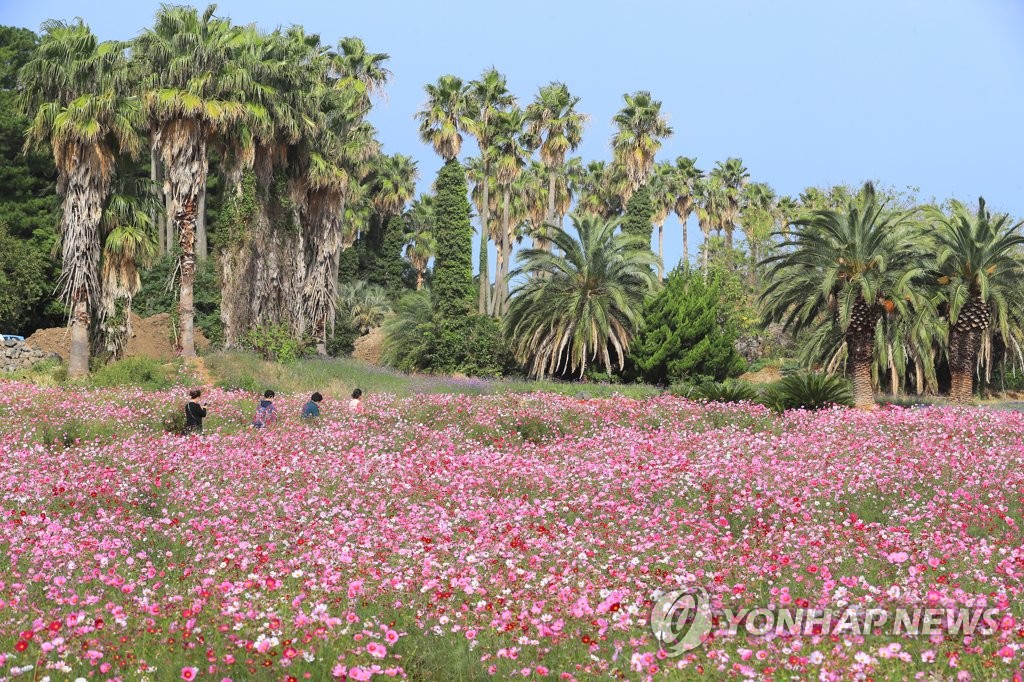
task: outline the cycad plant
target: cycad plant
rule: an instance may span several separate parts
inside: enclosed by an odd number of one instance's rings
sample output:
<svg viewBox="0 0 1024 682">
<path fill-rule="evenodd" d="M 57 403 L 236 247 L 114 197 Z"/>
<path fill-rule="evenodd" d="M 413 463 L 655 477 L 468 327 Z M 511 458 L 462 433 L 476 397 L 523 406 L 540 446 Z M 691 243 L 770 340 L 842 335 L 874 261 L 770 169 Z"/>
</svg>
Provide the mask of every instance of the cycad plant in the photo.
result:
<svg viewBox="0 0 1024 682">
<path fill-rule="evenodd" d="M 609 372 L 622 367 L 631 342 L 641 323 L 643 305 L 657 285 L 653 269 L 657 259 L 641 238 L 617 231 L 618 221 L 602 219 L 596 216 L 573 214 L 572 219 L 576 235 L 557 227 L 549 235 L 558 252 L 550 253 L 541 249 L 526 249 L 518 254 L 519 268 L 511 274 L 538 273 L 542 276 L 528 278 L 515 288 L 504 326 L 518 360 L 524 363 L 532 376 L 541 378 L 550 374 L 570 374 L 582 377 L 590 362 L 602 366 Z"/>
</svg>

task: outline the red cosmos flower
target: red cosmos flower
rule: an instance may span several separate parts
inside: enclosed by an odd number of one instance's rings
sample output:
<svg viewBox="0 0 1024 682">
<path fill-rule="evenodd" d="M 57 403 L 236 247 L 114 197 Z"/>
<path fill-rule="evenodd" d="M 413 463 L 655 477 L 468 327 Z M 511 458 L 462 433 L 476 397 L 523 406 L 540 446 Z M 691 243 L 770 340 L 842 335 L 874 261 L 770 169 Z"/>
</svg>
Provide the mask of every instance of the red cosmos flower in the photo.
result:
<svg viewBox="0 0 1024 682">
<path fill-rule="evenodd" d="M 28 647 L 28 642 L 24 640 L 18 640 L 14 648 L 19 652 L 24 652 Z"/>
<path fill-rule="evenodd" d="M 61 622 L 56 620 L 49 623 L 48 629 L 52 632 L 56 632 L 60 630 L 61 626 Z"/>
</svg>

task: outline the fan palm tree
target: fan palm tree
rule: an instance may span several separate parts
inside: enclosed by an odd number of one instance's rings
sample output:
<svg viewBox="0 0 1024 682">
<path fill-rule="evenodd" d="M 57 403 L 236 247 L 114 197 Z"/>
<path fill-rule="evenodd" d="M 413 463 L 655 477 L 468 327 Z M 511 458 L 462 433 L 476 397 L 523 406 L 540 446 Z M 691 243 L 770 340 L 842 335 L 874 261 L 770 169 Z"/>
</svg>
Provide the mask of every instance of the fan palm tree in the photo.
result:
<svg viewBox="0 0 1024 682">
<path fill-rule="evenodd" d="M 683 253 L 682 260 L 684 264 L 688 263 L 688 241 L 687 224 L 689 217 L 695 209 L 697 196 L 697 183 L 704 175 L 702 171 L 696 167 L 696 159 L 682 156 L 676 158 L 676 166 L 678 181 L 676 185 L 677 195 L 673 209 L 681 224 L 683 243 Z"/>
<path fill-rule="evenodd" d="M 858 197 L 850 202 L 844 211 L 822 210 L 806 212 L 792 222 L 795 229 L 784 237 L 779 253 L 761 261 L 768 269 L 768 285 L 761 297 L 767 321 L 783 322 L 783 329 L 797 332 L 817 325 L 837 327 L 843 338 L 848 365 L 853 378 L 856 405 L 863 408 L 873 406 L 872 379 L 873 352 L 878 324 L 883 313 L 908 315 L 916 294 L 911 285 L 923 272 L 911 225 L 911 213 L 889 211 L 877 198 L 873 186 L 868 182 Z"/>
<path fill-rule="evenodd" d="M 630 344 L 641 322 L 642 309 L 646 298 L 656 286 L 652 267 L 656 258 L 640 237 L 617 232 L 618 222 L 591 215 L 572 214 L 576 236 L 556 226 L 549 235 L 563 255 L 557 255 L 538 249 L 523 250 L 517 257 L 520 266 L 512 275 L 539 270 L 544 276 L 527 279 L 515 290 L 505 322 L 506 334 L 512 339 L 515 355 L 528 366 L 531 376 L 541 378 L 549 374 L 573 374 L 582 377 L 591 361 L 610 371 L 623 366 Z"/>
<path fill-rule="evenodd" d="M 515 105 L 515 98 L 508 90 L 505 76 L 492 67 L 483 72 L 480 77 L 469 84 L 469 98 L 471 107 L 473 124 L 469 131 L 476 139 L 480 152 L 482 178 L 477 184 L 483 193 L 478 206 L 481 225 L 480 236 L 478 302 L 478 314 L 485 314 L 488 310 L 490 285 L 488 267 L 488 238 L 490 234 L 490 184 L 493 151 L 492 146 L 496 132 L 495 121 L 497 115 Z"/>
<path fill-rule="evenodd" d="M 393 74 L 383 65 L 390 57 L 385 53 L 373 53 L 368 51 L 364 42 L 357 37 L 347 37 L 340 40 L 338 44 L 339 57 L 336 63 L 340 77 L 338 86 L 342 88 L 353 88 L 360 94 L 362 107 L 367 110 L 370 105 L 370 99 L 373 95 L 382 94 L 385 86 Z"/>
<path fill-rule="evenodd" d="M 446 162 L 455 158 L 461 153 L 462 133 L 473 130 L 474 122 L 468 86 L 460 78 L 450 75 L 440 76 L 436 84 L 428 84 L 424 87 L 429 99 L 416 114 L 416 118 L 420 121 L 419 134 L 422 141 L 432 145 L 436 153 Z"/>
<path fill-rule="evenodd" d="M 931 211 L 933 225 L 929 233 L 936 246 L 936 275 L 943 304 L 941 308 L 948 322 L 948 348 L 951 377 L 950 397 L 955 403 L 969 403 L 973 394 L 973 378 L 982 341 L 993 321 L 1004 339 L 1010 339 L 1015 320 L 1019 324 L 1024 306 L 1021 283 L 1024 278 L 1024 264 L 1021 254 L 1024 238 L 1020 230 L 1023 222 L 1012 223 L 1007 215 L 992 215 L 987 209 L 984 199 L 980 197 L 976 213 L 958 201 L 952 201 L 951 215 L 946 216 L 937 210 Z"/>
<path fill-rule="evenodd" d="M 50 146 L 58 174 L 57 189 L 63 200 L 59 229 L 63 267 L 58 287 L 70 310 L 71 344 L 68 373 L 75 378 L 89 372 L 89 326 L 99 296 L 100 222 L 115 174 L 118 155 L 136 155 L 142 147 L 138 130 L 142 125 L 138 101 L 128 96 L 129 82 L 124 44 L 98 41 L 87 25 L 79 21 L 73 24 L 53 21 L 44 23 L 41 43 L 20 72 L 21 102 L 31 121 L 26 137 L 26 149 Z"/>
<path fill-rule="evenodd" d="M 617 130 L 612 139 L 612 148 L 615 158 L 625 169 L 628 180 L 623 197 L 623 203 L 627 202 L 632 193 L 648 180 L 654 164 L 654 159 L 664 140 L 673 134 L 673 130 L 661 112 L 661 102 L 653 99 L 649 91 L 638 91 L 632 94 L 623 95 L 625 106 L 612 118 Z"/>
<path fill-rule="evenodd" d="M 722 217 L 726 210 L 726 204 L 725 189 L 719 176 L 711 175 L 698 180 L 695 185 L 696 212 L 700 229 L 703 235 L 703 242 L 701 248 L 702 270 L 707 276 L 711 247 L 710 239 L 712 230 L 721 231 L 724 219 Z"/>
<path fill-rule="evenodd" d="M 147 267 L 157 258 L 158 246 L 154 239 L 149 202 L 156 202 L 148 187 L 122 187 L 122 191 L 111 194 L 104 209 L 101 226 L 104 236 L 101 272 L 100 326 L 103 348 L 115 359 L 120 359 L 131 334 L 131 311 L 133 299 L 141 288 L 140 267 Z"/>
<path fill-rule="evenodd" d="M 511 255 L 511 242 L 513 238 L 512 207 L 512 185 L 519 177 L 526 164 L 528 152 L 523 143 L 524 127 L 526 122 L 522 111 L 518 109 L 510 109 L 499 114 L 496 123 L 496 132 L 493 142 L 494 171 L 497 185 L 502 191 L 502 206 L 501 229 L 497 243 L 497 257 L 494 295 L 492 299 L 490 314 L 496 317 L 502 316 L 507 309 L 509 264 Z"/>
<path fill-rule="evenodd" d="M 750 285 L 756 284 L 757 265 L 763 244 L 768 240 L 772 232 L 776 230 L 776 196 L 774 190 L 766 183 L 755 182 L 746 185 L 742 191 L 740 208 L 741 222 L 751 262 L 749 274 Z"/>
<path fill-rule="evenodd" d="M 385 289 L 377 285 L 369 284 L 363 281 L 342 283 L 338 289 L 338 307 L 347 315 L 352 326 L 363 336 L 376 327 L 381 326 L 388 314 L 392 312 L 389 298 Z"/>
<path fill-rule="evenodd" d="M 716 162 L 716 167 L 711 171 L 711 175 L 718 178 L 722 189 L 724 199 L 719 216 L 721 224 L 725 234 L 727 253 L 731 253 L 733 245 L 733 233 L 742 202 L 742 191 L 749 179 L 749 172 L 742 164 L 742 160 L 737 158 L 729 158 L 724 162 Z"/>
<path fill-rule="evenodd" d="M 580 99 L 572 95 L 565 84 L 560 82 L 552 82 L 540 88 L 533 102 L 526 109 L 527 134 L 536 141 L 542 141 L 539 148 L 541 161 L 548 170 L 547 211 L 547 225 L 552 226 L 561 224 L 561 215 L 557 209 L 558 192 L 556 186 L 558 175 L 568 153 L 577 149 L 582 141 L 582 133 L 588 117 L 575 109 Z M 548 244 L 541 233 L 541 245 Z"/>
<path fill-rule="evenodd" d="M 260 67 L 246 43 L 242 31 L 227 20 L 214 17 L 215 5 L 209 5 L 201 15 L 193 7 L 165 5 L 157 13 L 154 26 L 136 38 L 133 53 L 146 75 L 141 85 L 142 99 L 154 146 L 158 151 L 165 171 L 165 193 L 170 196 L 168 213 L 179 239 L 180 298 L 179 303 L 180 340 L 183 357 L 195 357 L 193 299 L 197 211 L 208 173 L 208 147 L 218 131 L 246 118 L 265 119 L 267 114 L 259 99 L 265 96 L 253 75 Z"/>
<path fill-rule="evenodd" d="M 669 162 L 660 162 L 655 165 L 649 182 L 651 201 L 654 210 L 652 220 L 657 227 L 658 233 L 658 278 L 659 282 L 663 281 L 663 236 L 664 224 L 668 216 L 673 210 L 680 192 L 680 185 L 681 179 L 676 167 Z"/>
<path fill-rule="evenodd" d="M 400 214 L 415 193 L 415 184 L 418 178 L 417 162 L 410 156 L 396 154 L 377 156 L 373 178 L 373 204 L 383 219 Z"/>
<path fill-rule="evenodd" d="M 409 229 L 405 236 L 406 245 L 406 256 L 417 275 L 416 291 L 421 291 L 423 287 L 424 277 L 429 260 L 433 257 L 436 248 L 436 244 L 433 234 L 434 225 L 433 208 L 433 197 L 429 195 L 421 195 L 418 199 L 414 200 L 407 214 L 407 222 Z"/>
</svg>

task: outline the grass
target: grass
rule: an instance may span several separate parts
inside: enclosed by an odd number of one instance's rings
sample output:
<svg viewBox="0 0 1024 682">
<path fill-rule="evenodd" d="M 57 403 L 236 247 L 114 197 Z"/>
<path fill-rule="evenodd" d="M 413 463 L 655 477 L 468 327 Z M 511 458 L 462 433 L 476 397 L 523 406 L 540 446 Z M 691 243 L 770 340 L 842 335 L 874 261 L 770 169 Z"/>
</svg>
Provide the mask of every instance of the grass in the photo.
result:
<svg viewBox="0 0 1024 682">
<path fill-rule="evenodd" d="M 299 394 L 317 391 L 333 395 L 348 395 L 355 388 L 361 388 L 366 393 L 387 393 L 402 397 L 423 393 L 481 395 L 543 391 L 572 396 L 585 394 L 589 397 L 606 397 L 620 395 L 632 398 L 650 397 L 662 393 L 659 388 L 641 384 L 586 383 L 513 379 L 492 380 L 426 375 L 410 375 L 386 368 L 373 366 L 351 358 L 303 359 L 287 364 L 268 362 L 250 353 L 222 352 L 205 356 L 205 366 L 220 387 L 257 392 L 269 388 L 279 392 Z"/>
</svg>

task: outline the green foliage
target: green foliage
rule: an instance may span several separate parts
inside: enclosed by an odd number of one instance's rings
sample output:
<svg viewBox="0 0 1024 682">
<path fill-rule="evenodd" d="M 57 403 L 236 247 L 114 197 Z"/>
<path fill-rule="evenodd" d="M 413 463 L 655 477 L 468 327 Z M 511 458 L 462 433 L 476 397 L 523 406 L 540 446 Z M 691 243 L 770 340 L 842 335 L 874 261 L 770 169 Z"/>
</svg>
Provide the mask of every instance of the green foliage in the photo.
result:
<svg viewBox="0 0 1024 682">
<path fill-rule="evenodd" d="M 243 347 L 255 352 L 265 359 L 287 364 L 293 362 L 307 353 L 309 345 L 305 340 L 295 338 L 287 324 L 271 324 L 269 325 L 258 325 L 249 331 L 244 338 L 242 343 Z"/>
<path fill-rule="evenodd" d="M 693 394 L 694 399 L 710 402 L 755 402 L 758 398 L 758 393 L 755 388 L 748 383 L 732 380 L 719 383 L 710 383 L 700 386 Z"/>
<path fill-rule="evenodd" d="M 720 304 L 720 286 L 718 277 L 706 282 L 700 273 L 684 269 L 671 273 L 662 290 L 646 305 L 644 313 L 644 327 L 631 347 L 630 357 L 636 372 L 647 382 L 662 385 L 683 380 L 698 381 L 704 378 L 720 381 L 743 372 L 745 363 L 734 347 L 736 336 L 731 320 L 724 317 Z"/>
<path fill-rule="evenodd" d="M 824 374 L 802 372 L 787 376 L 765 388 L 760 401 L 772 409 L 780 412 L 791 409 L 817 410 L 836 405 L 853 406 L 853 396 L 851 384 L 842 377 Z"/>
<path fill-rule="evenodd" d="M 179 435 L 183 435 L 185 431 L 185 421 L 184 406 L 176 406 L 167 409 L 161 421 L 163 430 L 167 433 Z"/>
<path fill-rule="evenodd" d="M 405 223 L 402 217 L 398 215 L 392 215 L 386 222 L 380 250 L 374 263 L 373 269 L 369 274 L 368 281 L 381 287 L 394 299 L 398 298 L 406 287 L 404 275 L 407 265 L 402 256 L 405 243 Z"/>
<path fill-rule="evenodd" d="M 514 361 L 501 333 L 499 323 L 489 316 L 471 315 L 448 321 L 433 312 L 429 295 L 425 292 L 416 292 L 407 295 L 399 302 L 396 316 L 385 325 L 386 338 L 382 355 L 383 363 L 404 371 L 426 371 L 442 373 L 462 373 L 470 376 L 493 377 L 516 370 Z"/>
<path fill-rule="evenodd" d="M 625 216 L 622 225 L 623 232 L 643 238 L 646 244 L 650 245 L 653 226 L 652 219 L 654 212 L 651 200 L 649 187 L 645 184 L 632 194 L 627 204 Z"/>
<path fill-rule="evenodd" d="M 242 374 L 229 377 L 217 382 L 217 386 L 226 390 L 238 391 L 242 391 L 249 394 L 255 394 L 259 392 L 264 384 L 250 374 Z"/>
<path fill-rule="evenodd" d="M 158 260 L 151 268 L 141 273 L 142 287 L 134 300 L 134 309 L 142 318 L 161 313 L 169 313 L 176 321 L 178 312 L 178 298 L 175 286 L 177 282 L 171 277 L 176 274 L 177 253 L 171 253 Z M 215 347 L 223 342 L 223 327 L 220 317 L 221 287 L 215 261 L 211 259 L 197 262 L 194 292 L 194 301 L 196 325 Z"/>
<path fill-rule="evenodd" d="M 243 175 L 240 185 L 241 189 L 240 193 L 229 191 L 223 201 L 222 207 L 218 215 L 217 226 L 218 241 L 228 244 L 237 244 L 243 241 L 250 230 L 257 214 L 258 208 L 258 201 L 256 195 L 256 176 L 252 171 L 246 171 Z"/>
<path fill-rule="evenodd" d="M 154 390 L 164 389 L 174 385 L 175 368 L 162 365 L 159 361 L 149 358 L 137 357 L 117 361 L 103 366 L 93 373 L 89 380 L 91 385 L 100 387 L 133 386 Z"/>
<path fill-rule="evenodd" d="M 467 317 L 474 308 L 472 262 L 472 241 L 473 231 L 470 220 L 470 210 L 464 169 L 458 161 L 450 158 L 440 169 L 436 182 L 437 193 L 434 207 L 436 250 L 432 292 L 433 307 L 438 316 L 445 320 L 456 320 Z"/>
<path fill-rule="evenodd" d="M 12 236 L 6 224 L 0 220 L 0 331 L 13 333 L 31 331 L 34 314 L 52 291 L 52 283 L 48 278 L 51 273 L 51 268 L 38 249 L 29 242 Z"/>
</svg>

